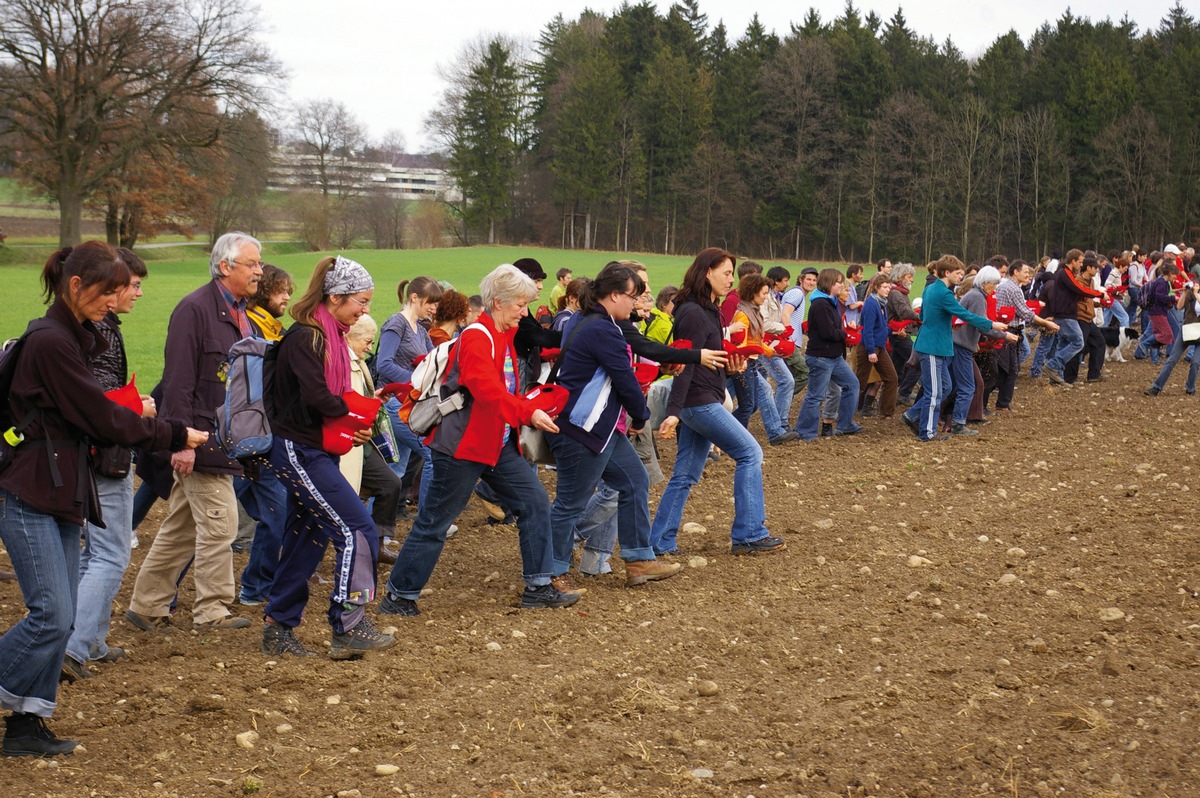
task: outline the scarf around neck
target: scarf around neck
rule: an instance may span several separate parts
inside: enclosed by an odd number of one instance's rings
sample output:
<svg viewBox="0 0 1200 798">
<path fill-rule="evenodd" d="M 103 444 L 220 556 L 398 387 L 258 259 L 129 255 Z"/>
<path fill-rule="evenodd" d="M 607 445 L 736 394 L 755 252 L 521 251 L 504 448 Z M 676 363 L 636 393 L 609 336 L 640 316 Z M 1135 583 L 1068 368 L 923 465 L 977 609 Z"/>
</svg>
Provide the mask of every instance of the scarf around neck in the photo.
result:
<svg viewBox="0 0 1200 798">
<path fill-rule="evenodd" d="M 325 337 L 324 375 L 327 386 L 332 394 L 339 396 L 351 389 L 349 351 L 345 336 L 350 327 L 336 320 L 323 302 L 314 311 L 314 320 L 320 325 Z"/>
</svg>

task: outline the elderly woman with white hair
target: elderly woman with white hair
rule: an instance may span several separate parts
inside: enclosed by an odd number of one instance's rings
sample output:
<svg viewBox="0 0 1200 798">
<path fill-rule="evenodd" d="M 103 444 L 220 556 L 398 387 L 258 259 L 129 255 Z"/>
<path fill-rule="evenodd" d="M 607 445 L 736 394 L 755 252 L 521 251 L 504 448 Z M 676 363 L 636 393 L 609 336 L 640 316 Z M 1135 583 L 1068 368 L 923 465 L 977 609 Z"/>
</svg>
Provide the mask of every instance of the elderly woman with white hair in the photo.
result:
<svg viewBox="0 0 1200 798">
<path fill-rule="evenodd" d="M 977 393 L 983 395 L 983 379 L 975 360 L 981 337 L 1007 340 L 1013 343 L 1019 339 L 1013 334 L 993 330 L 985 332 L 965 323 L 953 329 L 954 354 L 950 366 L 954 391 L 950 433 L 956 435 L 977 435 L 978 431 L 967 426 L 969 409 Z M 960 299 L 961 306 L 969 312 L 982 317 L 988 317 L 988 298 L 995 290 L 1001 279 L 998 269 L 991 265 L 983 267 L 974 277 L 973 285 Z"/>
<path fill-rule="evenodd" d="M 392 569 L 379 612 L 413 617 L 419 614 L 416 602 L 431 576 L 445 544 L 447 530 L 466 505 L 477 482 L 482 479 L 516 516 L 525 587 L 520 603 L 523 608 L 564 607 L 577 601 L 580 594 L 561 592 L 551 584 L 554 568 L 548 494 L 520 451 L 519 435 L 522 425 L 553 433 L 560 431 L 550 416 L 518 391 L 518 363 L 514 340 L 520 320 L 528 314 L 528 305 L 539 293 L 535 282 L 512 265 L 503 264 L 484 277 L 480 287 L 485 311 L 458 337 L 442 389 L 444 396 L 462 390 L 466 401 L 462 408 L 447 414 L 426 440 L 431 453 L 433 474 L 417 516 Z"/>
</svg>

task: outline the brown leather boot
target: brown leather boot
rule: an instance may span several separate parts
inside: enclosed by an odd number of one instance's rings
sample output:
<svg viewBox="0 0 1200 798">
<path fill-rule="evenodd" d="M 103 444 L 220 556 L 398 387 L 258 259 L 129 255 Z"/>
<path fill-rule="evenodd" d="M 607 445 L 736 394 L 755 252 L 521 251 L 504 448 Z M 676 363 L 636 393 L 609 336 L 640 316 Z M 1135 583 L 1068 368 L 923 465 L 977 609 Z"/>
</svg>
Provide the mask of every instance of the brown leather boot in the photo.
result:
<svg viewBox="0 0 1200 798">
<path fill-rule="evenodd" d="M 656 560 L 626 562 L 626 587 L 631 587 L 643 584 L 650 581 L 657 581 L 669 578 L 680 572 L 683 568 L 682 563 L 669 563 Z"/>
<path fill-rule="evenodd" d="M 562 594 L 581 596 L 587 592 L 587 588 L 581 588 L 575 587 L 569 577 L 565 574 L 552 578 L 551 585 Z"/>
</svg>

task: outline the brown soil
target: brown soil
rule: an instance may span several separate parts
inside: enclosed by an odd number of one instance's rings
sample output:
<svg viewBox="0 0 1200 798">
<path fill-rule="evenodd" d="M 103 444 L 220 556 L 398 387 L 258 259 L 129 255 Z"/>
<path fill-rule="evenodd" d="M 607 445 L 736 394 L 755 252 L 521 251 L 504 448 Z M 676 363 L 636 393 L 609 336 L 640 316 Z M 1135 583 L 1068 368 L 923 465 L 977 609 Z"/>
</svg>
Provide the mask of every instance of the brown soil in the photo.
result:
<svg viewBox="0 0 1200 798">
<path fill-rule="evenodd" d="M 1110 368 L 1111 381 L 1066 392 L 1021 380 L 1017 415 L 996 419 L 979 438 L 920 445 L 895 421 L 869 420 L 859 437 L 765 449 L 770 527 L 789 541 L 784 553 L 743 559 L 728 555 L 732 468 L 727 457 L 709 467 L 684 516 L 709 528 L 680 538 L 692 567 L 671 581 L 626 591 L 619 575 L 588 581 L 589 594 L 571 611 L 518 611 L 519 562 L 512 527 L 488 527 L 474 504 L 461 517 L 462 532 L 448 544 L 417 619 L 380 619 L 399 628 L 396 648 L 356 662 L 269 660 L 258 652 L 259 630 L 149 637 L 121 619 L 133 580 L 130 572 L 114 612 L 111 641 L 130 649 L 130 662 L 96 666 L 96 679 L 63 688 L 52 728 L 87 747 L 58 761 L 0 760 L 3 794 L 49 796 L 417 795 L 421 796 L 628 795 L 651 796 L 1200 796 L 1196 724 L 1200 709 L 1200 579 L 1196 567 L 1197 514 L 1188 489 L 1196 474 L 1195 398 L 1183 396 L 1181 373 L 1157 400 L 1141 396 L 1152 367 L 1135 362 Z M 300 637 L 320 649 L 328 637 L 321 598 L 315 598 Z M 13 622 L 24 609 L 15 584 L 0 585 L 0 628 Z M 239 748 L 234 736 L 252 729 L 261 735 L 254 749 Z M 178 623 L 188 629 L 189 580 Z M 380 764 L 398 765 L 397 775 L 376 776 Z"/>
</svg>

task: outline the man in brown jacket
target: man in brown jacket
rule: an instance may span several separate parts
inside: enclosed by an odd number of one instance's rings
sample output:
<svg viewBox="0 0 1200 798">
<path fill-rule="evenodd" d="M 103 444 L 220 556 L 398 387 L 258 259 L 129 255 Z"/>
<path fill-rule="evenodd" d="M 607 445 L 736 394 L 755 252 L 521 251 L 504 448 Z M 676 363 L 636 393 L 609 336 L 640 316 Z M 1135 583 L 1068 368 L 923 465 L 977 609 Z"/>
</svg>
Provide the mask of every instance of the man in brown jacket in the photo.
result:
<svg viewBox="0 0 1200 798">
<path fill-rule="evenodd" d="M 192 611 L 194 627 L 201 631 L 249 627 L 249 620 L 233 616 L 228 609 L 236 597 L 231 544 L 236 535 L 238 518 L 233 479 L 243 473 L 240 464 L 224 455 L 214 434 L 203 447 L 172 455 L 173 480 L 168 513 L 139 571 L 126 620 L 147 632 L 165 631 L 170 627 L 169 610 L 179 576 L 194 557 L 195 600 Z M 216 410 L 224 401 L 228 349 L 252 330 L 246 312 L 246 301 L 255 295 L 262 271 L 260 242 L 244 233 L 232 232 L 219 237 L 210 256 L 211 281 L 182 299 L 172 314 L 167 331 L 160 417 L 181 420 L 200 430 L 215 433 Z"/>
</svg>

